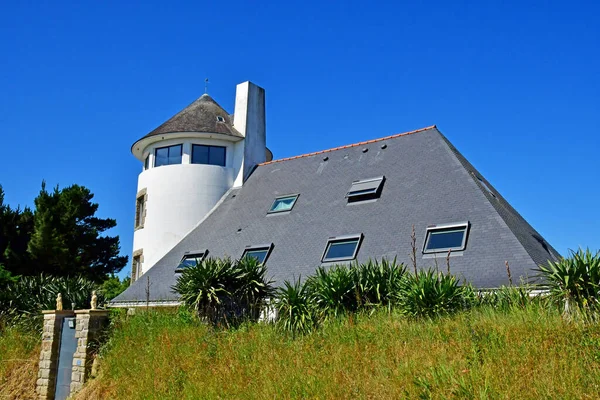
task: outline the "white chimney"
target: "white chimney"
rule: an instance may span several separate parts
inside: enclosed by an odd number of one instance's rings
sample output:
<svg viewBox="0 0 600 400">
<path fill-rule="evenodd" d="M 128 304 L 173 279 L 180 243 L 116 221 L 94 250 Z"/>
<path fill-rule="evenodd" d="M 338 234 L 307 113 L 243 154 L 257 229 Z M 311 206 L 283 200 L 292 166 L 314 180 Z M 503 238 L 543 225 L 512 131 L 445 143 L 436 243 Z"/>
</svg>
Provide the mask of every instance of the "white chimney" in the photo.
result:
<svg viewBox="0 0 600 400">
<path fill-rule="evenodd" d="M 248 81 L 236 85 L 236 96 L 234 116 L 234 126 L 237 131 L 244 135 L 245 139 L 239 144 L 240 148 L 236 151 L 241 153 L 243 148 L 243 154 L 242 165 L 236 178 L 234 186 L 241 186 L 247 178 L 254 167 L 258 164 L 266 161 L 266 129 L 265 106 L 265 90 L 262 88 Z"/>
</svg>

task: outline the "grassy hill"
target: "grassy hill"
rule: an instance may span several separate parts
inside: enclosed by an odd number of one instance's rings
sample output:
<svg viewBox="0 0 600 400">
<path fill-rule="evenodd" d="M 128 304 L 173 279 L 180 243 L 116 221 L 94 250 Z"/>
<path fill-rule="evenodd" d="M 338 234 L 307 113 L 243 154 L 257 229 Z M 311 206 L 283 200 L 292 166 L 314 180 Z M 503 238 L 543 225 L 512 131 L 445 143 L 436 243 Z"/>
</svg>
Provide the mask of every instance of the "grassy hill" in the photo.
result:
<svg viewBox="0 0 600 400">
<path fill-rule="evenodd" d="M 600 326 L 564 321 L 557 312 L 530 305 L 527 309 L 507 312 L 480 309 L 434 320 L 411 320 L 393 313 L 379 312 L 371 316 L 360 314 L 335 320 L 309 335 L 293 338 L 279 332 L 271 325 L 259 324 L 245 326 L 236 330 L 215 330 L 196 322 L 185 313 L 152 311 L 117 321 L 109 344 L 103 353 L 99 376 L 90 382 L 76 399 L 163 399 L 234 398 L 238 399 L 297 398 L 357 398 L 361 399 L 400 398 L 458 398 L 525 399 L 558 398 L 597 399 L 600 392 Z"/>
</svg>

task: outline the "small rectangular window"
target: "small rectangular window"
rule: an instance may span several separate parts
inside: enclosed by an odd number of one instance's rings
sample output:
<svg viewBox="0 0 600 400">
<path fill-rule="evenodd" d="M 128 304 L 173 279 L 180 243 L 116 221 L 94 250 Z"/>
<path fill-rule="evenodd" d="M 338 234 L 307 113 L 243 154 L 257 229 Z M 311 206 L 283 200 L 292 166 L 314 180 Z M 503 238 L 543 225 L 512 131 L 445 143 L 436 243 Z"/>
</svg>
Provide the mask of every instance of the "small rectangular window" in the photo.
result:
<svg viewBox="0 0 600 400">
<path fill-rule="evenodd" d="M 469 226 L 469 222 L 465 222 L 461 223 L 437 225 L 428 226 L 423 250 L 423 253 L 430 253 L 454 251 L 461 251 L 465 249 Z"/>
<path fill-rule="evenodd" d="M 293 208 L 297 199 L 299 195 L 295 194 L 296 195 L 290 195 L 276 198 L 273 203 L 268 213 L 276 213 L 280 212 L 289 211 Z"/>
<path fill-rule="evenodd" d="M 166 165 L 182 164 L 182 145 L 174 145 L 155 149 L 155 154 L 154 167 Z"/>
<path fill-rule="evenodd" d="M 142 273 L 141 266 L 141 255 L 138 255 L 133 257 L 132 267 L 131 280 L 135 281 L 140 277 Z"/>
<path fill-rule="evenodd" d="M 208 254 L 208 250 L 200 251 L 186 252 L 182 258 L 178 266 L 177 267 L 175 272 L 180 272 L 186 268 L 194 267 L 205 259 Z"/>
<path fill-rule="evenodd" d="M 268 258 L 273 248 L 273 244 L 253 246 L 249 246 L 245 248 L 241 258 L 250 257 L 256 258 L 260 264 L 264 264 Z"/>
<path fill-rule="evenodd" d="M 135 228 L 143 228 L 145 216 L 145 195 L 140 195 L 136 200 L 136 205 L 135 224 Z"/>
<path fill-rule="evenodd" d="M 147 170 L 149 167 L 149 155 L 147 155 L 144 162 L 144 170 Z"/>
<path fill-rule="evenodd" d="M 198 145 L 194 144 L 192 147 L 192 164 L 206 164 L 211 165 L 226 166 L 226 147 L 218 146 Z"/>
<path fill-rule="evenodd" d="M 374 198 L 380 197 L 379 196 L 385 179 L 384 175 L 380 177 L 354 181 L 351 186 L 346 195 L 349 201 L 356 201 Z"/>
<path fill-rule="evenodd" d="M 361 235 L 356 235 L 333 237 L 328 240 L 325 251 L 322 257 L 322 262 L 332 262 L 350 260 L 355 259 L 361 242 L 364 235 L 360 234 Z"/>
</svg>

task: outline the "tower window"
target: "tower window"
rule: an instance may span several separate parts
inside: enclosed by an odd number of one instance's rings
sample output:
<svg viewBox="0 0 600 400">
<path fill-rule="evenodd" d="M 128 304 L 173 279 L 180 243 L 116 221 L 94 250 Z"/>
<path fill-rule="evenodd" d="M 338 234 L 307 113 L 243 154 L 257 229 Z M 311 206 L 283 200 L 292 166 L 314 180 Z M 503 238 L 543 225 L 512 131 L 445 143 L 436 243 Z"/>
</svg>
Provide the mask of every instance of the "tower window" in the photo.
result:
<svg viewBox="0 0 600 400">
<path fill-rule="evenodd" d="M 292 195 L 281 197 L 276 198 L 273 203 L 268 213 L 277 213 L 281 212 L 290 211 L 294 206 L 297 199 L 299 195 L 295 194 L 296 195 Z"/>
<path fill-rule="evenodd" d="M 192 147 L 192 164 L 203 164 L 223 166 L 223 168 L 226 164 L 226 147 L 219 146 L 199 145 L 194 144 Z"/>
<path fill-rule="evenodd" d="M 137 193 L 136 202 L 136 207 L 135 220 L 134 229 L 144 228 L 144 223 L 146 212 L 146 201 L 147 197 L 146 188 Z"/>
<path fill-rule="evenodd" d="M 147 170 L 149 167 L 149 155 L 147 155 L 144 162 L 144 170 Z"/>
<path fill-rule="evenodd" d="M 332 237 L 328 240 L 325 251 L 322 257 L 322 262 L 332 262 L 350 260 L 355 259 L 361 242 L 362 242 L 363 234 L 355 235 Z"/>
<path fill-rule="evenodd" d="M 181 164 L 182 162 L 182 144 L 177 145 L 159 148 L 155 149 L 155 154 L 154 167 L 162 166 L 166 165 Z"/>
<path fill-rule="evenodd" d="M 454 251 L 460 251 L 465 250 L 469 227 L 469 222 L 464 222 L 463 223 L 436 225 L 428 226 L 427 229 L 423 253 L 430 253 Z"/>
<path fill-rule="evenodd" d="M 385 179 L 384 175 L 380 177 L 354 181 L 348 191 L 346 195 L 349 202 L 353 201 L 357 201 L 371 199 L 379 197 Z"/>
<path fill-rule="evenodd" d="M 132 262 L 131 281 L 133 282 L 137 280 L 142 274 L 143 251 L 141 249 L 135 251 L 132 256 Z"/>
<path fill-rule="evenodd" d="M 223 122 L 225 121 L 223 117 L 221 116 L 217 116 L 217 121 L 219 122 Z"/>
<path fill-rule="evenodd" d="M 241 258 L 252 257 L 257 259 L 259 263 L 264 264 L 268 258 L 273 248 L 273 244 L 253 246 L 247 246 L 244 251 Z"/>
</svg>

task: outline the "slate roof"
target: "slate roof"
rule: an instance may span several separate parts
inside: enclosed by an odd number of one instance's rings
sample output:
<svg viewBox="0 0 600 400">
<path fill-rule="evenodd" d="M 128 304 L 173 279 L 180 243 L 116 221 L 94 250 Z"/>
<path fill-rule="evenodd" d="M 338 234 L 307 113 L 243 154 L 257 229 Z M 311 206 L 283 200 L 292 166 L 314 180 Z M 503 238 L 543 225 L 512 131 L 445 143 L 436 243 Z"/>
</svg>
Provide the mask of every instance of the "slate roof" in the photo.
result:
<svg viewBox="0 0 600 400">
<path fill-rule="evenodd" d="M 506 201 L 450 143 L 435 126 L 416 131 L 259 165 L 241 188 L 233 189 L 226 193 L 219 204 L 199 225 L 128 289 L 112 302 L 116 305 L 145 300 L 147 279 L 151 283 L 150 301 L 174 301 L 179 297 L 170 290 L 176 280 L 175 269 L 186 251 L 209 249 L 209 256 L 239 258 L 246 246 L 273 243 L 274 247 L 266 263 L 268 275 L 280 284 L 285 280 L 311 275 L 319 264 L 329 237 L 362 233 L 364 237 L 357 256 L 359 263 L 372 258 L 393 258 L 410 265 L 410 237 L 413 224 L 416 231 L 419 267 L 435 266 L 436 259 L 421 253 L 428 225 L 469 221 L 470 227 L 466 249 L 451 255 L 451 271 L 482 289 L 508 284 L 504 262 L 509 261 L 515 282 L 520 278 L 531 280 L 537 265 L 560 256 Z M 386 176 L 380 198 L 369 202 L 348 203 L 345 194 L 354 180 Z M 291 212 L 267 214 L 275 197 L 296 193 L 301 194 Z M 441 268 L 445 268 L 445 253 L 436 260 Z"/>
<path fill-rule="evenodd" d="M 244 138 L 233 126 L 232 117 L 211 97 L 207 94 L 204 94 L 174 116 L 141 139 L 157 135 L 179 132 L 194 132 L 219 133 L 231 136 Z M 221 117 L 224 121 L 219 121 L 217 117 Z"/>
</svg>

